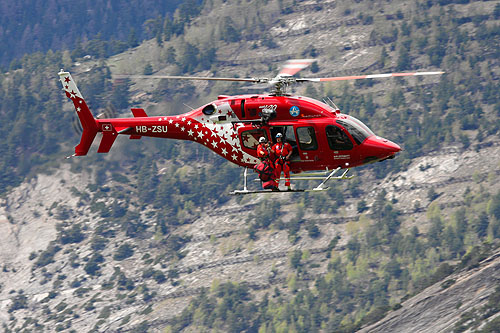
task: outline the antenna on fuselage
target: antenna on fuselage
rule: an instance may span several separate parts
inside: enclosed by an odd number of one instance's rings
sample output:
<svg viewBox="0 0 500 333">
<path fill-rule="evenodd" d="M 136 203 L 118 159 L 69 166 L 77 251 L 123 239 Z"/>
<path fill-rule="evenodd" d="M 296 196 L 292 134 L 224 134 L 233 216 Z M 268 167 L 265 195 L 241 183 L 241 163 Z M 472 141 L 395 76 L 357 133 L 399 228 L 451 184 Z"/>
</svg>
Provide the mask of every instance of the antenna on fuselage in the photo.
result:
<svg viewBox="0 0 500 333">
<path fill-rule="evenodd" d="M 322 101 L 326 102 L 324 103 L 330 106 L 335 109 L 336 112 L 340 112 L 340 109 L 338 107 L 333 101 L 330 97 L 325 97 L 327 98 Z"/>
</svg>

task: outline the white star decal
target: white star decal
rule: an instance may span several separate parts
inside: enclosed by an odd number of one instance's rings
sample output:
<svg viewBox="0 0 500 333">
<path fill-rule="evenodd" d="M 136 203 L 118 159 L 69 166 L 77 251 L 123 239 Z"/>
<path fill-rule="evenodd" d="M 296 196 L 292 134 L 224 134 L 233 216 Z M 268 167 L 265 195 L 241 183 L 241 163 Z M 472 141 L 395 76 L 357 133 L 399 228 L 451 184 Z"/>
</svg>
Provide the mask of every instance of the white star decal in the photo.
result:
<svg viewBox="0 0 500 333">
<path fill-rule="evenodd" d="M 180 120 L 184 122 L 186 119 L 185 117 L 184 117 Z"/>
<path fill-rule="evenodd" d="M 193 131 L 190 129 L 188 132 L 189 137 L 190 136 L 193 136 Z"/>
<path fill-rule="evenodd" d="M 199 127 L 197 123 L 194 127 L 194 129 L 199 129 L 197 128 Z"/>
<path fill-rule="evenodd" d="M 80 106 L 79 108 L 78 106 L 76 110 L 78 111 L 76 112 L 78 112 L 82 111 L 81 110 Z"/>
<path fill-rule="evenodd" d="M 233 160 L 236 160 L 237 158 L 237 156 L 233 154 L 232 157 Z"/>
<path fill-rule="evenodd" d="M 211 134 L 212 137 L 216 137 L 217 135 L 218 134 L 214 131 L 212 131 Z"/>
<path fill-rule="evenodd" d="M 179 123 L 175 123 L 175 127 L 179 127 Z"/>
<path fill-rule="evenodd" d="M 188 120 L 187 125 L 191 125 L 191 120 Z"/>
<path fill-rule="evenodd" d="M 203 138 L 204 135 L 202 131 L 198 132 L 198 137 Z"/>
<path fill-rule="evenodd" d="M 173 123 L 173 119 L 169 119 L 169 124 L 172 124 Z"/>
<path fill-rule="evenodd" d="M 215 149 L 217 147 L 217 143 L 218 142 L 214 141 L 213 140 L 212 145 Z"/>
<path fill-rule="evenodd" d="M 181 127 L 181 131 L 185 131 L 185 128 L 183 127 Z"/>
<path fill-rule="evenodd" d="M 223 147 L 221 152 L 224 156 L 227 155 L 227 150 L 224 148 Z"/>
</svg>

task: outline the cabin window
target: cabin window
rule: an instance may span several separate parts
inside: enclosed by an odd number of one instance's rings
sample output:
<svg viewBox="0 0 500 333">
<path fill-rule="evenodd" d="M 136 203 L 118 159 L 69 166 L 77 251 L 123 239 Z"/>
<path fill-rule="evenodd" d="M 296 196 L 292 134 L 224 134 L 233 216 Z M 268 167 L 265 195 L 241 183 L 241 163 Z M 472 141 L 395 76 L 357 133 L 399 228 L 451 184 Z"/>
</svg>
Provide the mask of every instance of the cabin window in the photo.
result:
<svg viewBox="0 0 500 333">
<path fill-rule="evenodd" d="M 213 104 L 208 104 L 210 105 L 206 105 L 202 110 L 202 112 L 206 115 L 212 115 L 216 110 L 216 106 Z"/>
<path fill-rule="evenodd" d="M 336 126 L 330 125 L 326 127 L 326 132 L 327 140 L 329 145 L 332 150 L 349 150 L 353 148 L 353 145 L 347 134 L 340 128 Z"/>
<path fill-rule="evenodd" d="M 318 146 L 316 138 L 315 131 L 313 127 L 298 127 L 296 131 L 297 131 L 297 135 L 299 144 L 301 150 L 315 150 L 319 147 Z"/>
<path fill-rule="evenodd" d="M 259 143 L 259 138 L 264 136 L 267 140 L 267 134 L 264 130 L 260 129 L 255 129 L 251 130 L 245 131 L 241 133 L 241 139 L 244 147 L 250 149 L 256 150 Z"/>
</svg>

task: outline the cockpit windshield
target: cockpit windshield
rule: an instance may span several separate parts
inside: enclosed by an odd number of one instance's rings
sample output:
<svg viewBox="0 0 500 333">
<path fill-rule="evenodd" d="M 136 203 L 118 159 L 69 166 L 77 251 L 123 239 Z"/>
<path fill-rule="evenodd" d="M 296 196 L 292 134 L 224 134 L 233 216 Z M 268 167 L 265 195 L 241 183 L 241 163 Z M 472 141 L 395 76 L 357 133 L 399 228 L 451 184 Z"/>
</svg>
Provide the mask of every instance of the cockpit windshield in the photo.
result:
<svg viewBox="0 0 500 333">
<path fill-rule="evenodd" d="M 366 140 L 370 136 L 375 134 L 363 123 L 359 120 L 351 116 L 347 116 L 344 118 L 336 120 L 337 123 L 345 128 L 349 133 L 353 137 L 357 144 L 360 144 Z"/>
</svg>

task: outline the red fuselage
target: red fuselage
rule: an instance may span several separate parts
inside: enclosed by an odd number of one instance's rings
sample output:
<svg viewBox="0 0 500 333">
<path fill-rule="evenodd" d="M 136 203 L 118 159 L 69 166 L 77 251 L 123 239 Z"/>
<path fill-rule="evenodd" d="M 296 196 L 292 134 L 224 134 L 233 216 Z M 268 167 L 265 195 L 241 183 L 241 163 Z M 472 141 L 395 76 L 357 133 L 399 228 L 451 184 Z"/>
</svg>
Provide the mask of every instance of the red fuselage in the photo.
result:
<svg viewBox="0 0 500 333">
<path fill-rule="evenodd" d="M 103 132 L 103 136 L 109 135 L 126 134 L 132 139 L 137 139 L 143 136 L 167 138 L 194 141 L 202 144 L 228 160 L 240 166 L 251 167 L 258 163 L 256 149 L 259 138 L 263 136 L 274 142 L 277 133 L 282 133 L 285 141 L 289 142 L 293 148 L 290 165 L 292 172 L 341 168 L 349 168 L 393 157 L 401 149 L 397 144 L 377 136 L 360 121 L 350 116 L 342 114 L 329 106 L 311 98 L 297 96 L 241 95 L 239 96 L 219 96 L 218 100 L 185 114 L 174 116 L 148 117 L 141 109 L 136 109 L 132 118 L 96 119 L 98 131 Z M 261 123 L 262 112 L 275 115 L 268 121 Z M 106 153 L 110 146 L 99 150 Z"/>
</svg>

